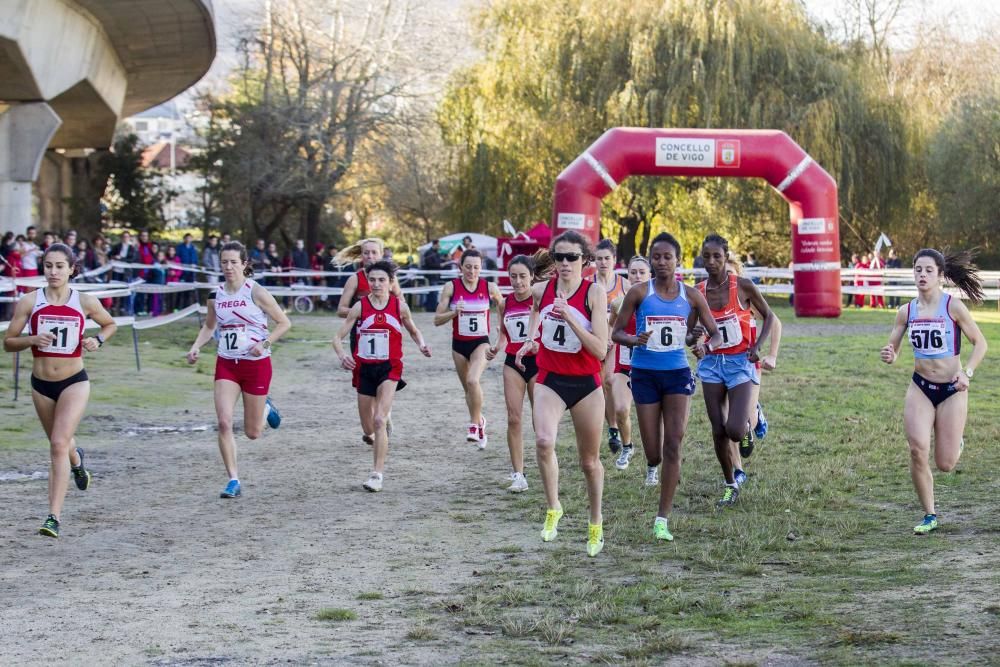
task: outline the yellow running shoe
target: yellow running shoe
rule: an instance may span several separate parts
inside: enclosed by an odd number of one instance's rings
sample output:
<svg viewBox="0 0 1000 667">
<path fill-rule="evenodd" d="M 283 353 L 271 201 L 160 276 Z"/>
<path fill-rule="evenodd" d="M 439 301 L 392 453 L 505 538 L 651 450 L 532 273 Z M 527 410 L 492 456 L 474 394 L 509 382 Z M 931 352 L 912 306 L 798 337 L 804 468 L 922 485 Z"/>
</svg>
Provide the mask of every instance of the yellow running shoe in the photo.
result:
<svg viewBox="0 0 1000 667">
<path fill-rule="evenodd" d="M 547 510 L 544 526 L 541 535 L 543 541 L 548 542 L 554 540 L 558 532 L 557 527 L 559 521 L 563 515 L 563 510 L 561 509 L 551 509 Z"/>
<path fill-rule="evenodd" d="M 588 556 L 595 557 L 601 552 L 604 546 L 603 529 L 602 524 L 593 524 L 589 524 L 587 550 Z"/>
<path fill-rule="evenodd" d="M 657 540 L 673 541 L 673 535 L 670 533 L 667 518 L 657 517 L 654 522 L 654 535 Z"/>
</svg>

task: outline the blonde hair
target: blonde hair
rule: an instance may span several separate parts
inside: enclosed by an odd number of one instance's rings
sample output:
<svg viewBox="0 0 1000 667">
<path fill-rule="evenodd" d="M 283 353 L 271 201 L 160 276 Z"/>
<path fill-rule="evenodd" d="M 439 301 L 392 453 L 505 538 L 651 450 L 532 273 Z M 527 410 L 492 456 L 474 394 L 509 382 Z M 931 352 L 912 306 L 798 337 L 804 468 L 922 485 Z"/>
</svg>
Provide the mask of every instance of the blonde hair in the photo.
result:
<svg viewBox="0 0 1000 667">
<path fill-rule="evenodd" d="M 337 265 L 342 265 L 352 263 L 361 258 L 364 245 L 370 243 L 377 245 L 380 256 L 384 253 L 385 245 L 381 239 L 376 237 L 362 239 L 338 252 L 332 262 Z"/>
<path fill-rule="evenodd" d="M 727 265 L 731 265 L 734 270 L 736 271 L 736 275 L 743 276 L 743 266 L 738 256 L 731 252 L 729 252 L 727 260 Z"/>
</svg>

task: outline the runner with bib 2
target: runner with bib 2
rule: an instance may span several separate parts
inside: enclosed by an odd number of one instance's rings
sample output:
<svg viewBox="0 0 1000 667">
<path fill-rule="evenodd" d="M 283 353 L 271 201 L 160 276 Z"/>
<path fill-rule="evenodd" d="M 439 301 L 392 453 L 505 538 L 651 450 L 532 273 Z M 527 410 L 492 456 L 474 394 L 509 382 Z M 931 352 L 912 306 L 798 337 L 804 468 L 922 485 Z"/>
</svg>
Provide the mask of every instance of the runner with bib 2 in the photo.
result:
<svg viewBox="0 0 1000 667">
<path fill-rule="evenodd" d="M 694 392 L 695 382 L 689 366 L 685 348 L 686 332 L 700 320 L 713 336 L 712 343 L 717 345 L 721 339 L 704 297 L 695 289 L 678 280 L 675 275 L 680 254 L 680 244 L 669 233 L 660 233 L 650 245 L 650 262 L 654 275 L 654 279 L 633 286 L 625 296 L 612 336 L 615 343 L 632 348 L 631 389 L 636 406 L 640 430 L 648 466 L 654 470 L 663 461 L 658 509 L 653 526 L 655 539 L 670 541 L 669 518 L 680 475 L 681 447 L 690 411 L 691 396 Z M 627 333 L 626 325 L 634 317 L 635 333 Z"/>
<path fill-rule="evenodd" d="M 409 308 L 403 299 L 392 293 L 396 267 L 392 262 L 378 261 L 366 268 L 366 282 L 371 291 L 351 307 L 346 319 L 332 342 L 334 349 L 344 368 L 352 371 L 353 385 L 357 390 L 359 414 L 363 422 L 367 420 L 373 423 L 374 467 L 363 487 L 368 491 L 377 492 L 382 490 L 385 460 L 388 448 L 388 425 L 395 393 L 407 385 L 402 379 L 403 365 L 402 332 L 406 330 L 425 356 L 430 357 L 431 352 L 412 319 Z M 345 353 L 341 340 L 348 335 L 355 335 L 354 354 Z"/>
<path fill-rule="evenodd" d="M 589 242 L 577 232 L 565 232 L 554 239 L 551 253 L 540 253 L 536 272 L 547 273 L 547 264 L 554 260 L 557 277 L 535 285 L 532 290 L 533 300 L 527 341 L 515 355 L 515 364 L 523 370 L 525 356 L 537 353 L 538 378 L 533 409 L 533 419 L 536 435 L 536 454 L 547 505 L 546 519 L 541 535 L 546 542 L 556 538 L 558 523 L 563 513 L 558 494 L 559 469 L 555 449 L 560 418 L 567 409 L 571 413 L 581 468 L 585 474 L 590 507 L 587 552 L 593 558 L 603 549 L 604 542 L 601 505 L 604 471 L 600 459 L 600 446 L 604 407 L 604 394 L 601 388 L 601 362 L 607 353 L 607 310 L 605 289 L 582 277 L 583 264 L 591 258 Z M 540 328 L 540 342 L 535 340 Z"/>
<path fill-rule="evenodd" d="M 214 393 L 218 424 L 218 445 L 229 480 L 219 497 L 229 499 L 241 496 L 242 490 L 238 475 L 237 448 L 233 430 L 233 415 L 237 401 L 242 395 L 244 411 L 244 434 L 253 441 L 261 435 L 265 423 L 276 429 L 282 418 L 268 396 L 272 375 L 271 348 L 291 327 L 288 317 L 267 289 L 252 279 L 253 269 L 250 265 L 245 247 L 240 242 L 230 242 L 223 245 L 220 252 L 220 262 L 224 280 L 208 300 L 206 319 L 187 355 L 188 363 L 197 363 L 201 347 L 214 337 L 217 328 L 219 333 L 215 372 Z M 268 318 L 276 323 L 272 332 L 268 330 Z"/>
<path fill-rule="evenodd" d="M 939 471 L 948 472 L 956 466 L 962 451 L 971 380 L 987 351 L 987 342 L 966 305 L 943 291 L 943 281 L 948 279 L 976 304 L 983 300 L 982 283 L 973 261 L 973 253 L 968 251 L 945 255 L 935 249 L 922 249 L 915 256 L 913 267 L 918 296 L 909 303 L 900 307 L 888 343 L 881 351 L 881 360 L 889 365 L 897 359 L 902 340 L 908 328 L 910 342 L 914 349 L 915 367 L 904 402 L 904 425 L 910 452 L 909 462 L 911 477 L 924 513 L 923 521 L 914 527 L 914 533 L 924 535 L 938 528 L 938 516 L 935 504 L 934 481 L 929 462 L 930 446 L 933 434 L 935 464 Z M 963 333 L 975 345 L 963 370 L 960 357 L 961 337 Z"/>
<path fill-rule="evenodd" d="M 490 346 L 490 306 L 501 302 L 503 298 L 496 284 L 481 278 L 482 256 L 478 250 L 471 248 L 462 253 L 460 262 L 461 276 L 450 281 L 444 285 L 434 319 L 436 327 L 452 322 L 452 355 L 456 371 L 465 395 L 470 419 L 466 429 L 466 441 L 477 445 L 481 451 L 487 446 L 486 421 L 482 413 L 483 398 L 480 378 L 488 362 L 486 354 Z"/>
<path fill-rule="evenodd" d="M 507 415 L 507 442 L 512 466 L 510 492 L 524 492 L 528 487 L 524 472 L 522 421 L 523 404 L 526 393 L 533 406 L 537 367 L 534 353 L 522 357 L 523 370 L 515 364 L 516 354 L 527 341 L 532 303 L 532 283 L 534 275 L 534 260 L 524 255 L 517 255 L 509 261 L 507 266 L 512 292 L 506 295 L 499 308 L 499 316 L 502 323 L 497 343 L 486 352 L 487 360 L 492 360 L 503 347 L 505 354 L 503 373 L 503 384 Z"/>
<path fill-rule="evenodd" d="M 694 332 L 687 338 L 699 360 L 698 374 L 703 384 L 703 395 L 711 425 L 716 454 L 722 469 L 725 482 L 724 494 L 716 506 L 725 507 L 734 504 L 738 498 L 743 477 L 737 478 L 735 443 L 739 443 L 739 455 L 747 459 L 753 452 L 754 436 L 750 415 L 757 405 L 752 387 L 760 384 L 759 373 L 755 365 L 759 359 L 758 346 L 769 336 L 775 317 L 756 285 L 750 280 L 730 273 L 727 266 L 729 252 L 728 243 L 723 237 L 713 234 L 706 237 L 702 246 L 702 259 L 708 278 L 696 286 L 705 296 L 722 339 L 721 344 L 710 340 L 707 344 Z M 754 319 L 751 306 L 764 318 L 758 335 L 751 336 L 751 323 Z"/>
</svg>

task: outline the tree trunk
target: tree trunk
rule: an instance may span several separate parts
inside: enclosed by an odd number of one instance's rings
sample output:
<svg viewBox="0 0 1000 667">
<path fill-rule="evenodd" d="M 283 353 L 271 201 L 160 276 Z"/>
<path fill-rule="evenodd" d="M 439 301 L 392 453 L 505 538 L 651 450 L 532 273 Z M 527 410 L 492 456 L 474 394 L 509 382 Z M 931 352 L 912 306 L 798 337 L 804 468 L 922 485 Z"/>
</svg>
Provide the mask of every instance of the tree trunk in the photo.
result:
<svg viewBox="0 0 1000 667">
<path fill-rule="evenodd" d="M 109 153 L 107 149 L 95 151 L 86 157 L 69 158 L 71 175 L 70 220 L 71 227 L 77 230 L 79 238 L 91 239 L 102 231 L 102 221 L 101 199 L 105 191 L 110 174 L 104 159 Z"/>
<path fill-rule="evenodd" d="M 321 220 L 322 204 L 318 202 L 311 202 L 306 205 L 304 213 L 305 231 L 305 244 L 307 251 L 311 253 L 319 239 L 319 228 Z"/>
<path fill-rule="evenodd" d="M 620 226 L 620 230 L 617 244 L 619 256 L 626 262 L 636 254 L 636 236 L 640 221 L 638 217 L 634 215 L 619 217 L 618 221 Z"/>
</svg>

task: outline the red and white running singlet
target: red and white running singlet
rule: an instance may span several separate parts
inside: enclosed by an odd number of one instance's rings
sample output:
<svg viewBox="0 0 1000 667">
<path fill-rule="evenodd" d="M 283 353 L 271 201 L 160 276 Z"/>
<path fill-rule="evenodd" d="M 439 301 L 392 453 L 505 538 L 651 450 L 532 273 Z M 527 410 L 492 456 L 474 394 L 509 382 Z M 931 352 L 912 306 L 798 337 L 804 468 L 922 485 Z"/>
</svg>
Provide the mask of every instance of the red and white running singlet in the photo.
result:
<svg viewBox="0 0 1000 667">
<path fill-rule="evenodd" d="M 357 279 L 357 284 L 355 292 L 352 298 L 351 306 L 360 301 L 369 295 L 371 291 L 365 270 L 363 268 L 356 273 Z"/>
<path fill-rule="evenodd" d="M 376 308 L 369 297 L 362 299 L 360 316 L 357 322 L 355 360 L 361 364 L 375 364 L 389 362 L 394 366 L 400 366 L 403 356 L 402 339 L 403 329 L 400 310 L 400 300 L 394 295 L 390 294 L 386 305 L 381 309 Z"/>
<path fill-rule="evenodd" d="M 751 333 L 751 324 L 753 317 L 751 309 L 741 305 L 739 299 L 738 276 L 729 273 L 729 291 L 728 300 L 724 308 L 710 311 L 723 338 L 722 345 L 712 350 L 712 354 L 739 354 L 745 352 L 757 336 Z M 695 285 L 700 292 L 707 297 L 706 291 L 707 281 L 703 281 Z"/>
<path fill-rule="evenodd" d="M 580 339 L 564 319 L 552 312 L 556 289 L 557 279 L 552 279 L 546 284 L 539 306 L 541 343 L 537 357 L 537 364 L 539 368 L 553 373 L 565 375 L 595 375 L 601 373 L 601 362 L 584 348 Z M 591 311 L 587 301 L 588 290 L 593 283 L 588 280 L 583 280 L 574 294 L 567 299 L 568 315 L 575 318 L 584 330 L 592 333 Z"/>
<path fill-rule="evenodd" d="M 488 337 L 490 324 L 489 318 L 490 298 L 488 283 L 485 279 L 480 278 L 474 291 L 470 291 L 465 288 L 461 278 L 452 279 L 453 293 L 450 304 L 450 310 L 456 310 L 459 302 L 463 302 L 463 310 L 461 315 L 452 321 L 453 327 L 453 339 L 458 340 L 476 340 Z"/>
<path fill-rule="evenodd" d="M 35 304 L 29 318 L 28 327 L 29 336 L 47 332 L 54 336 L 53 343 L 44 348 L 31 347 L 33 357 L 80 357 L 82 353 L 82 341 L 86 316 L 81 305 L 80 294 L 77 290 L 70 288 L 70 298 L 65 305 L 55 305 L 48 303 L 45 294 L 46 288 L 36 289 Z"/>
<path fill-rule="evenodd" d="M 616 356 L 615 361 L 614 372 L 618 372 L 631 369 L 632 348 L 626 345 L 614 344 Z M 632 335 L 636 335 L 636 316 L 634 311 L 628 323 L 623 330 L 626 334 Z"/>
<path fill-rule="evenodd" d="M 523 301 L 518 301 L 513 292 L 506 295 L 505 299 L 503 323 L 508 340 L 505 350 L 505 354 L 517 354 L 528 338 L 528 328 L 532 304 L 532 300 L 530 296 Z"/>
<path fill-rule="evenodd" d="M 257 360 L 270 356 L 270 349 L 265 349 L 263 355 L 256 357 L 249 355 L 252 347 L 266 338 L 268 333 L 267 314 L 253 301 L 252 292 L 257 283 L 248 277 L 236 293 L 230 294 L 225 291 L 225 283 L 220 284 L 216 289 L 214 296 L 214 305 L 219 333 L 218 356 L 228 359 L 244 359 Z"/>
</svg>

